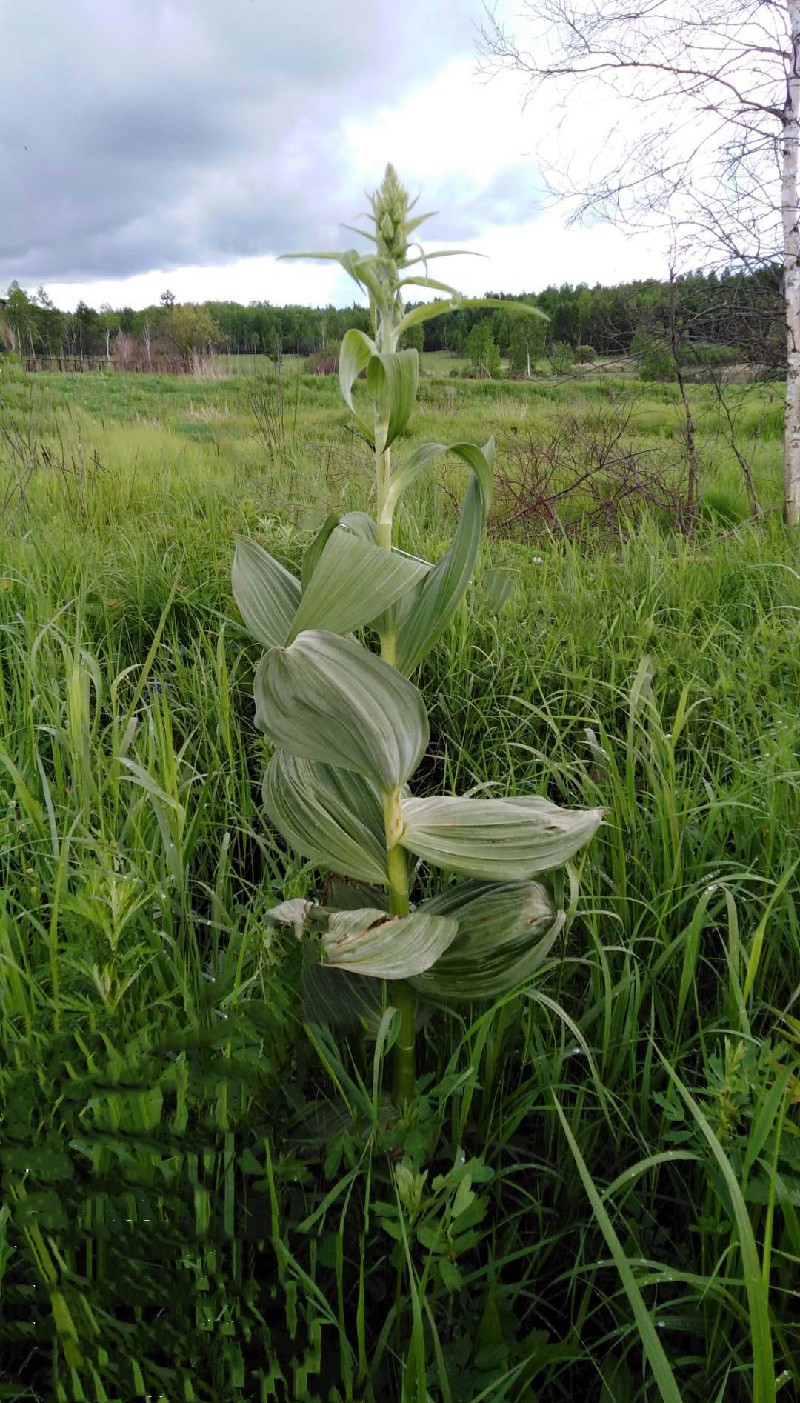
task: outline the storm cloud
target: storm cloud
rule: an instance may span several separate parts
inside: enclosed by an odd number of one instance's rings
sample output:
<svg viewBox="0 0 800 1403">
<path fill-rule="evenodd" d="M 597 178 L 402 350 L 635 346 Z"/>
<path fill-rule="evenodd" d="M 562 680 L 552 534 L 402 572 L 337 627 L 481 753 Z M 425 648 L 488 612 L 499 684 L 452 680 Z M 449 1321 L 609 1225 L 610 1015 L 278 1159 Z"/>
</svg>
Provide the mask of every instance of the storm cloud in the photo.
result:
<svg viewBox="0 0 800 1403">
<path fill-rule="evenodd" d="M 402 5 L 364 0 L 166 0 L 24 0 L 0 0 L 4 59 L 0 128 L 0 288 L 14 277 L 25 283 L 126 277 L 149 270 L 218 263 L 302 247 L 339 246 L 342 212 L 357 212 L 365 203 L 341 134 L 348 121 L 369 123 L 370 114 L 402 101 L 405 94 L 432 80 L 447 60 L 471 55 L 480 7 L 474 0 L 403 0 Z M 531 200 L 512 169 L 497 177 L 479 211 L 476 191 L 463 191 L 461 235 L 493 218 L 511 219 Z"/>
</svg>

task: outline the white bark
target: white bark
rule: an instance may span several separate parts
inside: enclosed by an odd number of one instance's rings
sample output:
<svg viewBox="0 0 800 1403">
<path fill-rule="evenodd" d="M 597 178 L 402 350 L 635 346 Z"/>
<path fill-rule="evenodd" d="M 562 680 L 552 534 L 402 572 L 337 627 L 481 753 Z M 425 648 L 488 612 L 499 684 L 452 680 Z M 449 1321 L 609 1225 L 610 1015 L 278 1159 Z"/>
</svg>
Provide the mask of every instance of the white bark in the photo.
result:
<svg viewBox="0 0 800 1403">
<path fill-rule="evenodd" d="M 787 0 L 791 31 L 791 42 L 782 145 L 782 180 L 781 205 L 784 263 L 784 289 L 787 329 L 787 368 L 784 452 L 784 513 L 787 524 L 794 526 L 800 525 L 800 212 L 798 206 L 798 155 L 800 151 L 800 73 L 797 66 L 800 61 L 800 0 Z"/>
</svg>

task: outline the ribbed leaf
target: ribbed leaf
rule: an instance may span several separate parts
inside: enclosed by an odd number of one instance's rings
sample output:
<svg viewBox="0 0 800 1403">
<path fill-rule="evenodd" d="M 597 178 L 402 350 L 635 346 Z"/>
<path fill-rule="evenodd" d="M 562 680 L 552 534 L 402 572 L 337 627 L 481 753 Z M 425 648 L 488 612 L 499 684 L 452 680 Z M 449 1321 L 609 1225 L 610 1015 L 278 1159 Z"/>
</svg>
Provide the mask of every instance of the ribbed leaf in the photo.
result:
<svg viewBox="0 0 800 1403">
<path fill-rule="evenodd" d="M 342 516 L 340 524 L 343 528 L 372 542 L 377 543 L 377 524 L 366 512 L 354 511 Z"/>
<path fill-rule="evenodd" d="M 232 569 L 232 586 L 234 597 L 248 631 L 261 643 L 270 648 L 283 645 L 289 636 L 292 620 L 300 601 L 301 589 L 297 579 L 254 541 L 244 538 L 238 538 Z"/>
<path fill-rule="evenodd" d="M 501 308 L 508 312 L 532 315 L 545 320 L 550 319 L 538 309 L 525 304 L 494 298 L 483 298 L 473 299 L 456 297 L 448 300 L 438 300 L 420 305 L 405 313 L 397 327 L 401 334 L 410 327 L 455 310 L 466 308 L 482 308 L 486 307 Z"/>
<path fill-rule="evenodd" d="M 372 355 L 367 368 L 367 392 L 373 404 L 381 429 L 379 448 L 388 447 L 405 427 L 413 410 L 417 391 L 419 372 L 419 356 L 415 348 L 397 352 Z"/>
<path fill-rule="evenodd" d="M 322 943 L 326 962 L 332 966 L 374 978 L 401 980 L 420 974 L 431 967 L 454 940 L 458 931 L 458 922 L 450 917 L 433 915 L 418 911 L 405 918 L 387 918 L 385 911 L 368 910 L 335 912 L 331 915 L 327 932 L 323 934 Z"/>
<path fill-rule="evenodd" d="M 374 255 L 360 253 L 356 250 L 347 250 L 339 256 L 340 264 L 350 276 L 367 290 L 375 307 L 382 311 L 386 311 L 388 306 L 386 286 L 381 277 L 383 265 Z"/>
<path fill-rule="evenodd" d="M 346 1032 L 352 1030 L 362 1031 L 368 1039 L 374 1039 L 378 1034 L 383 1013 L 383 992 L 379 981 L 320 963 L 312 948 L 307 945 L 303 952 L 300 983 L 303 1022 L 327 1026 Z"/>
<path fill-rule="evenodd" d="M 382 806 L 378 795 L 368 780 L 350 771 L 301 759 L 279 749 L 268 763 L 262 786 L 262 796 L 268 817 L 290 846 L 325 869 L 365 882 L 382 884 L 388 882 Z"/>
<path fill-rule="evenodd" d="M 347 633 L 369 622 L 388 608 L 423 578 L 430 567 L 425 563 L 396 551 L 386 550 L 347 529 L 337 529 L 331 533 L 319 557 L 312 578 L 304 592 L 291 629 L 290 640 L 305 630 L 322 629 L 335 633 Z"/>
<path fill-rule="evenodd" d="M 305 551 L 301 562 L 301 591 L 306 591 L 322 554 L 331 535 L 339 523 L 339 517 L 334 514 L 329 514 Z"/>
<path fill-rule="evenodd" d="M 500 881 L 524 879 L 563 864 L 592 837 L 602 819 L 603 809 L 569 810 L 561 808 L 540 797 L 477 799 L 447 796 L 438 798 L 408 798 L 403 803 L 404 827 L 400 842 L 410 851 L 438 867 L 469 876 Z"/>
<path fill-rule="evenodd" d="M 453 1003 L 495 999 L 529 978 L 546 958 L 564 923 L 563 913 L 556 913 L 551 896 L 543 886 L 532 882 L 496 884 L 476 882 L 466 882 L 423 903 L 420 910 L 457 919 L 459 928 L 457 937 L 431 970 L 415 978 L 415 986 L 426 995 Z"/>
<path fill-rule="evenodd" d="M 349 407 L 354 413 L 358 413 L 352 396 L 353 386 L 358 377 L 365 369 L 376 352 L 375 342 L 361 331 L 352 328 L 346 332 L 342 341 L 339 354 L 339 381 L 342 394 Z"/>
<path fill-rule="evenodd" d="M 425 276 L 418 276 L 411 275 L 402 279 L 399 285 L 403 287 L 411 285 L 423 287 L 448 294 L 452 297 L 458 297 L 458 289 L 451 285 L 438 280 Z"/>
<path fill-rule="evenodd" d="M 273 743 L 301 757 L 356 771 L 388 790 L 402 785 L 416 768 L 428 743 L 428 722 L 421 694 L 406 678 L 354 640 L 321 630 L 304 632 L 287 648 L 274 648 L 261 659 L 255 676 L 256 723 Z"/>
<path fill-rule="evenodd" d="M 407 675 L 419 664 L 447 627 L 470 583 L 491 503 L 491 464 L 495 444 L 490 440 L 482 450 L 471 444 L 455 444 L 446 449 L 466 462 L 472 471 L 460 519 L 451 547 L 415 590 L 398 628 L 398 668 Z M 415 476 L 423 468 L 416 467 Z"/>
<path fill-rule="evenodd" d="M 393 470 L 391 483 L 386 496 L 385 510 L 387 518 L 391 516 L 402 493 L 413 484 L 431 463 L 446 454 L 453 454 L 464 462 L 478 480 L 485 502 L 487 516 L 490 507 L 492 494 L 491 469 L 495 449 L 494 440 L 490 439 L 482 449 L 470 442 L 461 442 L 449 445 L 434 442 L 425 444 L 416 449 L 405 462 Z"/>
</svg>

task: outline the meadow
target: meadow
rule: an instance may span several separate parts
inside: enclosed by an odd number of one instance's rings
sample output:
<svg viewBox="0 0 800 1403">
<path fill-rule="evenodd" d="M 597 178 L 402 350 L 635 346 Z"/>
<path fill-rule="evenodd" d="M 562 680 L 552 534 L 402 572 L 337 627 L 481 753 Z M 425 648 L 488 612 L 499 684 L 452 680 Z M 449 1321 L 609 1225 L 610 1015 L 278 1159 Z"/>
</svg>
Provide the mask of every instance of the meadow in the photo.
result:
<svg viewBox="0 0 800 1403">
<path fill-rule="evenodd" d="M 249 377 L 27 376 L 3 361 L 0 410 L 0 1397 L 17 1400 L 156 1400 L 501 1403 L 583 1399 L 606 1403 L 768 1403 L 800 1397 L 800 931 L 798 911 L 800 545 L 779 523 L 782 386 L 731 386 L 724 413 L 712 385 L 691 386 L 702 499 L 691 531 L 678 530 L 665 502 L 635 492 L 591 524 L 585 485 L 559 499 L 556 515 L 518 514 L 514 489 L 542 444 L 559 444 L 547 490 L 557 494 L 575 468 L 569 445 L 614 441 L 617 457 L 683 491 L 685 419 L 676 389 L 600 374 L 575 380 L 466 381 L 443 356 L 425 364 L 413 439 L 498 439 L 496 510 L 473 590 L 421 673 L 433 736 L 423 785 L 501 794 L 535 791 L 566 805 L 605 807 L 607 818 L 566 883 L 571 926 L 535 979 L 492 1004 L 424 1012 L 417 1094 L 399 1113 L 381 1093 L 388 1036 L 353 1035 L 317 1002 L 295 937 L 264 922 L 276 900 L 313 891 L 312 867 L 290 854 L 265 821 L 259 796 L 265 746 L 253 724 L 252 675 L 260 650 L 245 635 L 230 593 L 234 537 L 252 535 L 293 570 L 324 515 L 362 507 L 370 494 L 371 458 L 331 380 L 286 364 L 280 387 Z M 414 489 L 400 544 L 430 559 L 440 553 L 462 489 L 456 468 Z M 741 457 L 750 471 L 762 514 L 750 521 Z"/>
</svg>

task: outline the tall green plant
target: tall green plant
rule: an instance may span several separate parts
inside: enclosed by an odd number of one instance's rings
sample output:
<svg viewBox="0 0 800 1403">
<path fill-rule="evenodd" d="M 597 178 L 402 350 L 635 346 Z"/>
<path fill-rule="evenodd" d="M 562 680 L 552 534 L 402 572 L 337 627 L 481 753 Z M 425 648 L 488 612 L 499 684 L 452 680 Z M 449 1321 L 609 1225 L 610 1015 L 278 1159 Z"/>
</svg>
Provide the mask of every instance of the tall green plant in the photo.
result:
<svg viewBox="0 0 800 1403">
<path fill-rule="evenodd" d="M 468 301 L 427 273 L 428 256 L 409 240 L 426 215 L 413 215 L 407 193 L 389 165 L 381 187 L 371 198 L 371 250 L 306 256 L 335 258 L 369 296 L 373 335 L 348 330 L 340 348 L 340 391 L 374 447 L 377 517 L 358 512 L 328 521 L 306 552 L 298 580 L 251 540 L 239 541 L 232 570 L 233 593 L 248 629 L 266 649 L 255 676 L 256 723 L 275 748 L 264 777 L 263 794 L 267 816 L 291 846 L 323 868 L 366 885 L 353 890 L 339 885 L 341 910 L 293 900 L 276 909 L 272 916 L 317 934 L 321 966 L 314 989 L 325 1004 L 348 999 L 341 973 L 389 981 L 389 999 L 400 1015 L 394 1054 L 394 1095 L 399 1104 L 413 1094 L 415 1075 L 415 1012 L 418 994 L 450 1003 L 494 996 L 528 977 L 545 958 L 564 922 L 551 892 L 533 878 L 568 861 L 598 828 L 601 809 L 566 811 L 540 797 L 484 798 L 414 795 L 407 787 L 427 748 L 430 733 L 423 698 L 411 676 L 445 630 L 470 584 L 491 502 L 492 445 L 425 443 L 395 465 L 391 449 L 410 420 L 420 375 L 418 351 L 398 348 L 403 332 L 459 305 L 503 305 L 492 299 Z M 450 550 L 434 565 L 393 548 L 394 514 L 408 486 L 446 454 L 455 455 L 470 474 L 461 515 Z M 444 894 L 411 906 L 409 855 L 467 879 Z M 402 297 L 409 286 L 431 288 L 448 296 L 406 311 Z M 380 657 L 352 633 L 369 625 L 380 637 Z M 522 304 L 509 309 L 541 316 Z"/>
</svg>

